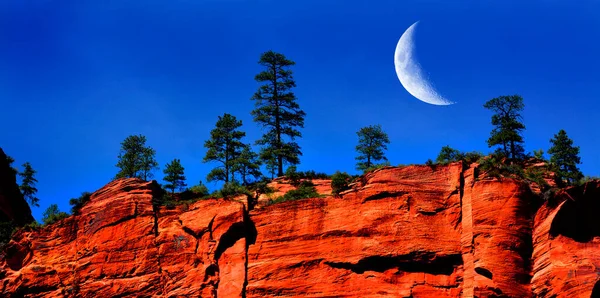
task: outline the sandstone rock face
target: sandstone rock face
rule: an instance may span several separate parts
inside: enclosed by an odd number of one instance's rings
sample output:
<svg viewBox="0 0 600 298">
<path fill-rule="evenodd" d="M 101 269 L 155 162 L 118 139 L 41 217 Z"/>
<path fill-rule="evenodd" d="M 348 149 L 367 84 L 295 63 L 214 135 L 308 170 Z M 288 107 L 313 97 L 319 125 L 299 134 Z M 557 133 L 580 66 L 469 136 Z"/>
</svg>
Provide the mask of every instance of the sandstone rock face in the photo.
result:
<svg viewBox="0 0 600 298">
<path fill-rule="evenodd" d="M 257 233 L 256 242 L 248 248 L 248 297 L 379 297 L 383 296 L 400 297 L 459 297 L 461 289 L 462 264 L 460 238 L 460 183 L 461 165 L 455 165 L 434 170 L 428 167 L 408 168 L 384 170 L 369 174 L 355 190 L 344 194 L 342 198 L 331 198 L 290 202 L 274 205 L 251 214 Z"/>
<path fill-rule="evenodd" d="M 123 179 L 112 182 L 93 194 L 79 214 L 37 231 L 16 233 L 0 262 L 0 297 L 370 297 L 594 297 L 600 290 L 597 285 L 600 262 L 600 227 L 597 214 L 600 209 L 600 188 L 598 182 L 560 192 L 540 208 L 540 200 L 526 183 L 517 180 L 480 178 L 476 165 L 465 169 L 460 162 L 446 166 L 415 166 L 381 169 L 367 174 L 341 195 L 285 202 L 248 211 L 243 204 L 234 200 L 212 199 L 170 209 L 153 207 L 153 199 L 159 192 L 157 183 L 132 179 Z M 276 190 L 283 194 L 288 186 L 284 181 L 274 181 Z M 319 192 L 327 195 L 325 180 L 315 183 Z"/>
<path fill-rule="evenodd" d="M 158 189 L 158 184 L 134 179 L 120 179 L 109 184 L 92 195 L 89 203 L 83 207 L 79 215 L 70 217 L 56 224 L 38 231 L 18 233 L 10 244 L 2 263 L 1 274 L 3 278 L 0 290 L 3 296 L 59 297 L 70 296 L 83 297 L 146 296 L 215 297 L 220 293 L 225 297 L 241 297 L 245 272 L 246 244 L 244 234 L 244 207 L 240 203 L 221 200 L 200 201 L 189 206 L 187 210 L 177 209 L 171 210 L 153 208 L 152 200 Z"/>
<path fill-rule="evenodd" d="M 17 183 L 15 174 L 8 162 L 7 157 L 1 147 L 0 150 L 0 221 L 13 221 L 16 225 L 21 226 L 33 222 L 34 218 L 31 214 L 31 210 L 20 191 Z"/>
<path fill-rule="evenodd" d="M 561 191 L 541 207 L 536 216 L 533 238 L 534 249 L 533 256 L 533 270 L 532 287 L 535 294 L 541 297 L 600 297 L 600 184 L 596 182 L 587 184 L 581 187 L 576 187 Z"/>
<path fill-rule="evenodd" d="M 464 193 L 462 203 L 462 234 L 461 239 L 464 264 L 464 272 L 463 297 L 531 297 L 531 291 L 529 286 L 530 276 L 531 236 L 536 203 L 536 199 L 526 184 L 512 179 L 486 179 L 478 180 L 475 176 L 477 170 L 473 167 L 464 172 Z"/>
</svg>

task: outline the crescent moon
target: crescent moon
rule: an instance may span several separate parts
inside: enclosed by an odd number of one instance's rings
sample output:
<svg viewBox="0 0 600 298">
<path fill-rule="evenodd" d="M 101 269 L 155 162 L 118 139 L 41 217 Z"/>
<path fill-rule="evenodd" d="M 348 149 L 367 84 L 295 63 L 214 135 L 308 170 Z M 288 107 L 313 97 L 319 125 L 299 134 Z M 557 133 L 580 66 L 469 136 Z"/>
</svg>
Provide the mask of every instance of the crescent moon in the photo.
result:
<svg viewBox="0 0 600 298">
<path fill-rule="evenodd" d="M 425 78 L 421 66 L 416 59 L 414 37 L 414 33 L 419 20 L 408 28 L 402 35 L 397 44 L 394 57 L 395 70 L 400 81 L 403 86 L 411 95 L 424 102 L 435 105 L 450 105 L 455 103 L 440 95 L 429 81 Z"/>
</svg>

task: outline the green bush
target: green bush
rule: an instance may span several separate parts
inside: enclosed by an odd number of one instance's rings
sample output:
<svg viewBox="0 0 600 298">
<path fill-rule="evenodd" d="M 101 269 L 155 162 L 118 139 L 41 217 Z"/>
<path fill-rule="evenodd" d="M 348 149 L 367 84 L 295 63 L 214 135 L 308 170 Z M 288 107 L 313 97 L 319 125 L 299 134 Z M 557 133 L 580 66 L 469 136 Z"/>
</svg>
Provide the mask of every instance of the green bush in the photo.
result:
<svg viewBox="0 0 600 298">
<path fill-rule="evenodd" d="M 371 172 L 375 170 L 389 166 L 390 166 L 390 164 L 389 162 L 386 162 L 382 163 L 373 165 L 365 170 L 364 172 L 365 174 Z"/>
<path fill-rule="evenodd" d="M 305 181 L 299 185 L 298 189 L 288 191 L 285 195 L 279 197 L 273 200 L 269 201 L 268 205 L 270 205 L 288 201 L 320 197 L 319 193 L 316 190 L 314 186 L 311 182 Z"/>
<path fill-rule="evenodd" d="M 338 195 L 342 192 L 348 189 L 349 189 L 349 184 L 351 181 L 352 177 L 348 174 L 345 172 L 336 171 L 331 177 L 331 182 L 332 192 L 334 195 Z"/>
<path fill-rule="evenodd" d="M 74 198 L 70 199 L 69 203 L 72 207 L 71 208 L 71 213 L 74 214 L 78 214 L 81 208 L 89 201 L 91 197 L 91 193 L 89 192 L 83 192 L 78 198 Z"/>
<path fill-rule="evenodd" d="M 192 186 L 189 190 L 194 194 L 198 196 L 203 197 L 208 196 L 210 193 L 206 185 L 202 184 L 202 182 L 201 181 L 198 185 Z"/>
<path fill-rule="evenodd" d="M 301 177 L 300 173 L 297 172 L 297 170 L 296 166 L 291 166 L 287 168 L 285 172 L 285 176 L 289 179 L 291 185 L 292 184 L 294 186 L 298 186 L 300 182 Z"/>
<path fill-rule="evenodd" d="M 539 185 L 540 189 L 543 191 L 549 188 L 550 186 L 546 181 L 543 176 L 544 172 L 543 170 L 538 168 L 534 169 L 535 168 L 531 168 L 529 169 L 528 169 L 524 172 L 524 176 L 526 180 L 533 182 Z"/>
<path fill-rule="evenodd" d="M 59 211 L 58 206 L 59 205 L 53 204 L 52 204 L 44 211 L 42 220 L 44 224 L 45 225 L 49 225 L 63 219 L 68 217 L 70 215 L 66 213 Z"/>
<path fill-rule="evenodd" d="M 222 189 L 213 193 L 213 197 L 214 196 L 221 198 L 228 198 L 237 196 L 243 194 L 250 196 L 252 195 L 248 189 L 244 186 L 243 186 L 236 182 L 228 182 L 223 185 Z"/>
</svg>

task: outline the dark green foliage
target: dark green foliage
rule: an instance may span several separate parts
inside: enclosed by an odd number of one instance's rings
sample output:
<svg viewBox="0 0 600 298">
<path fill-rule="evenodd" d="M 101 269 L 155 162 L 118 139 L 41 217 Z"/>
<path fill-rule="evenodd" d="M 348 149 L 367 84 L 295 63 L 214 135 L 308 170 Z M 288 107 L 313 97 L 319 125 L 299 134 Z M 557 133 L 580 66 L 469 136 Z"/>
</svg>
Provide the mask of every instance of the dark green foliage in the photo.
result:
<svg viewBox="0 0 600 298">
<path fill-rule="evenodd" d="M 0 250 L 10 241 L 11 237 L 17 226 L 16 227 L 15 223 L 5 218 L 1 218 L 3 219 L 0 219 Z"/>
<path fill-rule="evenodd" d="M 44 225 L 48 225 L 60 220 L 68 217 L 70 215 L 66 214 L 68 213 L 62 212 L 58 209 L 58 205 L 54 204 L 52 204 L 44 211 L 42 220 L 44 224 Z"/>
<path fill-rule="evenodd" d="M 166 183 L 164 187 L 171 191 L 172 196 L 177 188 L 181 190 L 187 186 L 185 182 L 186 178 L 184 175 L 184 168 L 181 164 L 179 159 L 175 159 L 166 165 L 164 171 L 163 171 L 165 175 L 163 179 Z"/>
<path fill-rule="evenodd" d="M 285 175 L 289 180 L 291 185 L 296 186 L 298 186 L 300 183 L 300 179 L 301 179 L 300 175 L 297 171 L 297 170 L 296 166 L 291 166 L 289 167 L 288 167 L 285 173 Z"/>
<path fill-rule="evenodd" d="M 357 133 L 359 140 L 356 150 L 360 154 L 355 158 L 358 162 L 356 168 L 365 172 L 373 166 L 376 161 L 382 160 L 387 161 L 387 159 L 384 154 L 384 150 L 387 150 L 387 146 L 390 142 L 387 134 L 382 129 L 380 125 L 373 125 L 371 126 L 361 128 Z"/>
<path fill-rule="evenodd" d="M 464 155 L 458 150 L 454 149 L 449 146 L 443 146 L 439 154 L 436 159 L 436 162 L 440 164 L 447 164 L 458 161 L 462 159 Z"/>
<path fill-rule="evenodd" d="M 466 165 L 476 162 L 483 157 L 483 154 L 474 151 L 472 152 L 462 152 L 458 150 L 454 149 L 449 146 L 443 146 L 437 158 L 436 159 L 436 163 L 444 165 L 454 162 L 460 161 L 464 161 Z"/>
<path fill-rule="evenodd" d="M 328 179 L 331 177 L 325 173 L 319 172 L 317 172 L 313 170 L 308 170 L 310 171 L 299 171 L 297 172 L 301 179 L 311 179 L 309 180 L 316 179 Z"/>
<path fill-rule="evenodd" d="M 550 141 L 552 145 L 548 152 L 550 155 L 550 162 L 556 170 L 557 177 L 561 182 L 564 181 L 569 185 L 583 178 L 583 175 L 577 166 L 581 161 L 579 155 L 580 150 L 578 146 L 573 146 L 573 141 L 567 135 L 565 131 L 561 129 Z"/>
<path fill-rule="evenodd" d="M 502 96 L 492 99 L 484 104 L 484 108 L 494 111 L 491 122 L 494 127 L 487 142 L 489 147 L 500 146 L 498 150 L 510 159 L 514 160 L 522 158 L 524 154 L 523 141 L 521 134 L 525 127 L 522 121 L 521 113 L 524 107 L 523 98 L 517 94 L 510 96 Z"/>
<path fill-rule="evenodd" d="M 259 179 L 262 175 L 260 168 L 261 162 L 258 157 L 258 154 L 254 153 L 251 149 L 251 145 L 244 145 L 242 150 L 240 154 L 237 158 L 233 167 L 233 171 L 239 173 L 241 178 L 242 185 L 249 185 L 254 180 Z"/>
<path fill-rule="evenodd" d="M 246 187 L 241 185 L 234 181 L 233 182 L 229 182 L 224 184 L 221 190 L 217 191 L 212 195 L 219 198 L 231 198 L 243 194 L 247 196 L 253 196 L 250 192 Z"/>
<path fill-rule="evenodd" d="M 203 197 L 205 197 L 209 195 L 209 191 L 206 185 L 203 184 L 201 180 L 198 185 L 192 186 L 190 189 L 190 191 L 196 195 Z"/>
<path fill-rule="evenodd" d="M 378 169 L 390 166 L 392 165 L 390 163 L 386 161 L 387 162 L 376 164 L 371 164 L 373 165 L 368 168 L 367 167 L 364 171 L 364 173 L 368 173 Z M 401 166 L 400 164 L 399 166 Z"/>
<path fill-rule="evenodd" d="M 540 150 L 535 150 L 533 151 L 534 157 L 535 158 L 539 160 L 545 160 L 544 154 L 544 150 L 542 149 L 538 149 Z"/>
<path fill-rule="evenodd" d="M 222 116 L 219 116 L 214 129 L 210 131 L 211 138 L 205 142 L 204 147 L 208 149 L 204 158 L 203 162 L 219 162 L 221 165 L 211 171 L 207 176 L 207 181 L 223 181 L 226 183 L 236 180 L 234 176 L 237 160 L 241 154 L 245 146 L 240 140 L 245 136 L 245 132 L 238 130 L 242 125 L 242 120 L 237 120 L 235 116 L 226 113 Z"/>
<path fill-rule="evenodd" d="M 289 60 L 282 54 L 271 51 L 262 54 L 258 63 L 265 69 L 255 76 L 255 80 L 262 84 L 252 98 L 255 102 L 255 108 L 251 113 L 255 122 L 259 123 L 266 131 L 262 138 L 255 143 L 262 146 L 260 157 L 271 170 L 276 167 L 278 176 L 283 176 L 283 164 L 295 165 L 299 163 L 299 158 L 301 154 L 300 147 L 294 139 L 302 136 L 298 128 L 304 128 L 305 112 L 301 110 L 295 95 L 291 90 L 296 84 L 289 68 L 296 63 Z M 290 138 L 286 142 L 285 137 Z"/>
<path fill-rule="evenodd" d="M 475 163 L 476 162 L 480 160 L 483 156 L 483 154 L 479 152 L 473 151 L 471 152 L 462 153 L 463 157 L 462 155 L 461 161 L 462 160 L 467 164 Z"/>
<path fill-rule="evenodd" d="M 504 177 L 518 178 L 522 179 L 525 177 L 525 173 L 521 165 L 517 163 L 507 163 L 507 159 L 501 152 L 497 152 L 490 155 L 486 157 L 482 157 L 478 162 L 480 166 L 479 170 L 484 173 L 489 177 L 499 178 Z"/>
<path fill-rule="evenodd" d="M 151 179 L 154 176 L 152 172 L 158 168 L 158 163 L 155 159 L 156 151 L 149 146 L 146 146 L 146 137 L 142 135 L 130 135 L 121 144 L 121 148 L 118 157 L 118 163 L 115 165 L 120 169 L 115 178 L 137 178 L 145 180 Z"/>
<path fill-rule="evenodd" d="M 271 181 L 263 176 L 260 180 L 248 186 L 249 190 L 254 191 L 258 194 L 256 195 L 265 194 L 272 194 L 275 190 L 267 185 Z"/>
<path fill-rule="evenodd" d="M 428 159 L 425 163 L 425 165 L 432 167 L 433 167 L 437 164 L 431 159 Z"/>
<path fill-rule="evenodd" d="M 24 170 L 20 174 L 22 181 L 20 187 L 21 192 L 26 200 L 29 202 L 30 206 L 39 207 L 39 199 L 35 196 L 38 190 L 34 185 L 38 182 L 35 178 L 36 171 L 34 170 L 29 162 L 26 162 L 23 166 Z"/>
<path fill-rule="evenodd" d="M 352 180 L 351 176 L 345 172 L 336 171 L 331 177 L 331 181 L 332 193 L 335 195 L 339 195 L 339 193 L 349 189 L 349 184 Z"/>
<path fill-rule="evenodd" d="M 82 207 L 89 201 L 91 197 L 91 193 L 89 192 L 84 192 L 77 198 L 73 198 L 69 200 L 69 204 L 72 206 L 71 209 L 71 213 L 74 214 L 78 214 Z"/>
<path fill-rule="evenodd" d="M 6 159 L 10 168 L 11 168 L 14 174 L 16 175 L 18 174 L 18 170 L 11 165 L 13 164 L 15 160 L 10 156 L 6 155 Z"/>
<path fill-rule="evenodd" d="M 544 178 L 544 170 L 539 168 L 529 168 L 524 171 L 524 178 L 529 181 L 536 183 L 540 188 L 543 191 L 547 190 L 550 186 L 546 181 Z"/>
<path fill-rule="evenodd" d="M 297 189 L 291 190 L 284 195 L 277 198 L 269 201 L 268 205 L 289 201 L 296 200 L 311 198 L 316 198 L 320 197 L 319 193 L 316 190 L 313 184 L 309 181 L 305 181 L 300 183 Z"/>
</svg>

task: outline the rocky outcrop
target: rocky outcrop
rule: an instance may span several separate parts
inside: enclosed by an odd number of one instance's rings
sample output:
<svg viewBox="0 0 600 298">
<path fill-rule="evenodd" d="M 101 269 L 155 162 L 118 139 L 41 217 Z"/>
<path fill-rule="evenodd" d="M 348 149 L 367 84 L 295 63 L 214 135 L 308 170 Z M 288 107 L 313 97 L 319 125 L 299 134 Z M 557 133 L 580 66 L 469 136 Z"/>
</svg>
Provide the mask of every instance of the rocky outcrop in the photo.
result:
<svg viewBox="0 0 600 298">
<path fill-rule="evenodd" d="M 1 147 L 0 149 L 0 221 L 11 221 L 18 226 L 22 226 L 29 223 L 33 222 L 33 217 L 31 213 L 31 210 L 20 191 L 16 179 L 16 174 L 8 162 L 7 157 Z"/>
<path fill-rule="evenodd" d="M 322 197 L 262 206 L 250 212 L 236 200 L 210 199 L 169 209 L 153 206 L 153 199 L 160 194 L 157 183 L 131 179 L 115 180 L 93 194 L 79 214 L 37 231 L 17 233 L 5 251 L 5 256 L 0 262 L 0 295 L 11 297 L 114 297 L 468 297 L 590 297 L 598 280 L 597 268 L 600 264 L 600 232 L 596 211 L 600 210 L 600 188 L 597 182 L 559 192 L 540 207 L 541 200 L 527 183 L 513 179 L 490 179 L 480 176 L 476 167 L 464 168 L 460 162 L 446 166 L 429 166 L 389 167 L 366 174 L 347 191 L 338 196 L 327 196 L 326 182 L 315 183 Z M 286 181 L 275 181 L 270 185 L 280 194 L 292 188 Z"/>
<path fill-rule="evenodd" d="M 575 187 L 560 191 L 541 207 L 536 216 L 533 237 L 534 250 L 533 255 L 533 270 L 532 287 L 535 294 L 540 297 L 600 297 L 600 185 L 597 181 L 580 187 Z"/>
<path fill-rule="evenodd" d="M 186 207 L 170 210 L 153 207 L 153 199 L 159 192 L 157 183 L 132 179 L 121 179 L 113 182 L 91 195 L 90 202 L 81 209 L 80 215 L 70 217 L 46 228 L 31 232 L 19 232 L 8 247 L 1 268 L 3 279 L 0 288 L 1 296 L 61 297 L 68 296 L 87 297 L 146 296 L 215 297 L 221 293 L 221 297 L 242 297 L 246 255 L 244 208 L 240 203 L 221 200 L 200 201 Z"/>
</svg>

